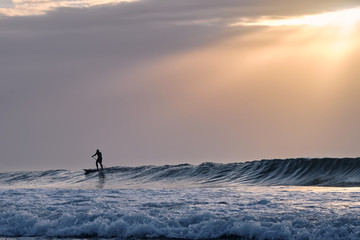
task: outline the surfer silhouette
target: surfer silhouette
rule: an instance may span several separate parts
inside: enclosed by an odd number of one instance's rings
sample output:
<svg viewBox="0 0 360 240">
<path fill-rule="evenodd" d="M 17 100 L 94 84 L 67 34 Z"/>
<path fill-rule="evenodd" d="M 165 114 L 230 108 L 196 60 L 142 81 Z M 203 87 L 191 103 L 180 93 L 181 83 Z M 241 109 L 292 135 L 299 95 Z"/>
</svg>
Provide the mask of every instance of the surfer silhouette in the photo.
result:
<svg viewBox="0 0 360 240">
<path fill-rule="evenodd" d="M 93 155 L 92 156 L 92 157 L 97 156 L 96 163 L 97 170 L 99 170 L 98 165 L 99 163 L 101 167 L 101 169 L 103 169 L 102 160 L 102 153 L 98 150 L 100 149 L 97 149 L 95 154 Z"/>
</svg>

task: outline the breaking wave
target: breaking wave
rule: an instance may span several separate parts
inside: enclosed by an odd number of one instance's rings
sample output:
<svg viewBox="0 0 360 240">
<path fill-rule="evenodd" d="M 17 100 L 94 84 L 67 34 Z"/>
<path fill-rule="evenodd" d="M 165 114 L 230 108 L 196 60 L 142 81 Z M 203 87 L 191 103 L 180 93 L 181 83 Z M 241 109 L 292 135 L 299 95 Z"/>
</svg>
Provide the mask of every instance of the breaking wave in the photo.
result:
<svg viewBox="0 0 360 240">
<path fill-rule="evenodd" d="M 97 172 L 84 175 L 83 171 L 56 170 L 27 172 L 16 172 L 0 173 L 0 186 L 17 186 L 21 187 L 34 186 L 66 187 L 91 185 L 95 181 L 99 184 L 104 184 L 109 187 L 130 187 L 136 185 L 146 186 L 147 185 L 155 186 L 156 184 L 173 186 L 177 184 L 182 186 L 187 185 L 213 185 L 240 184 L 264 185 L 311 186 L 352 187 L 360 187 L 360 158 L 332 158 L 312 159 L 298 158 L 300 159 L 270 160 L 265 160 L 240 163 L 218 164 L 220 163 L 204 163 L 196 166 L 188 164 L 156 166 L 124 167 L 113 167 L 105 169 L 103 172 Z"/>
</svg>

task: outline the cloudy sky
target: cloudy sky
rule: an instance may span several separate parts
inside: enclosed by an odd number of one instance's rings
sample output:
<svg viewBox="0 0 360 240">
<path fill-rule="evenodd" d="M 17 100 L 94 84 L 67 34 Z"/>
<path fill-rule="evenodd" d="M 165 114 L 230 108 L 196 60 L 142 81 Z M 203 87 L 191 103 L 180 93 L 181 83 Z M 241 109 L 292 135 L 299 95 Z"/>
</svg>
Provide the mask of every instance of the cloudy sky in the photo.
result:
<svg viewBox="0 0 360 240">
<path fill-rule="evenodd" d="M 91 156 L 98 147 L 103 153 L 105 166 L 126 166 L 213 162 L 237 162 L 263 159 L 305 157 L 355 157 L 360 155 L 360 41 L 360 5 L 357 0 L 298 1 L 278 0 L 127 0 L 2 0 L 0 4 L 0 145 L 1 171 L 49 169 L 81 169 L 95 166 Z"/>
</svg>

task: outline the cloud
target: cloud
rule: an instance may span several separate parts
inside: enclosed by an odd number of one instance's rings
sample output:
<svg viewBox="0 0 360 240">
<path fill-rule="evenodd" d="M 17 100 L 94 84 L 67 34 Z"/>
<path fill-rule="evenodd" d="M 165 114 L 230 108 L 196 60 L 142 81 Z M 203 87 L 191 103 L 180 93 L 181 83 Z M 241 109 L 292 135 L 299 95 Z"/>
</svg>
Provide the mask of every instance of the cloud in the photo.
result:
<svg viewBox="0 0 360 240">
<path fill-rule="evenodd" d="M 51 0 L 10 0 L 7 2 L 5 1 L 4 5 L 0 5 L 0 15 L 9 16 L 29 16 L 46 14 L 47 12 L 52 11 L 58 8 L 86 8 L 101 5 L 112 4 L 116 4 L 124 2 L 131 2 L 135 0 L 74 0 L 59 0 L 55 1 Z"/>
<path fill-rule="evenodd" d="M 0 8 L 12 8 L 14 6 L 12 0 L 5 0 L 0 3 Z"/>
<path fill-rule="evenodd" d="M 252 21 L 248 19 L 244 19 L 239 22 L 231 24 L 231 26 L 242 26 L 240 25 L 249 26 L 284 26 L 322 26 L 326 25 L 333 26 L 345 26 L 352 27 L 360 22 L 359 12 L 360 14 L 360 8 L 354 8 L 333 12 L 328 12 L 320 14 L 314 15 L 308 15 L 292 18 L 282 18 L 278 19 L 268 18 L 261 18 L 255 21 Z"/>
</svg>

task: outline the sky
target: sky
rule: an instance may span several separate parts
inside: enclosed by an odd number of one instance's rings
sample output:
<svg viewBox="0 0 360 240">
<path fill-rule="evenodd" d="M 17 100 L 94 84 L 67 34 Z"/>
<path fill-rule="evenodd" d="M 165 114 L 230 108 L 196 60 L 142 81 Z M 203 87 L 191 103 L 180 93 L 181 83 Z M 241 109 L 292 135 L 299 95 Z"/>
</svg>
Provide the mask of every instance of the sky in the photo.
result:
<svg viewBox="0 0 360 240">
<path fill-rule="evenodd" d="M 321 157 L 358 157 L 360 153 L 360 93 L 360 41 L 360 5 L 357 0 L 297 1 L 277 0 L 81 0 L 2 0 L 0 4 L 0 145 L 1 171 L 60 169 L 82 169 L 96 166 L 92 156 L 98 148 L 103 154 L 104 166 L 129 166 L 211 162 L 226 163 L 278 158 Z"/>
</svg>

